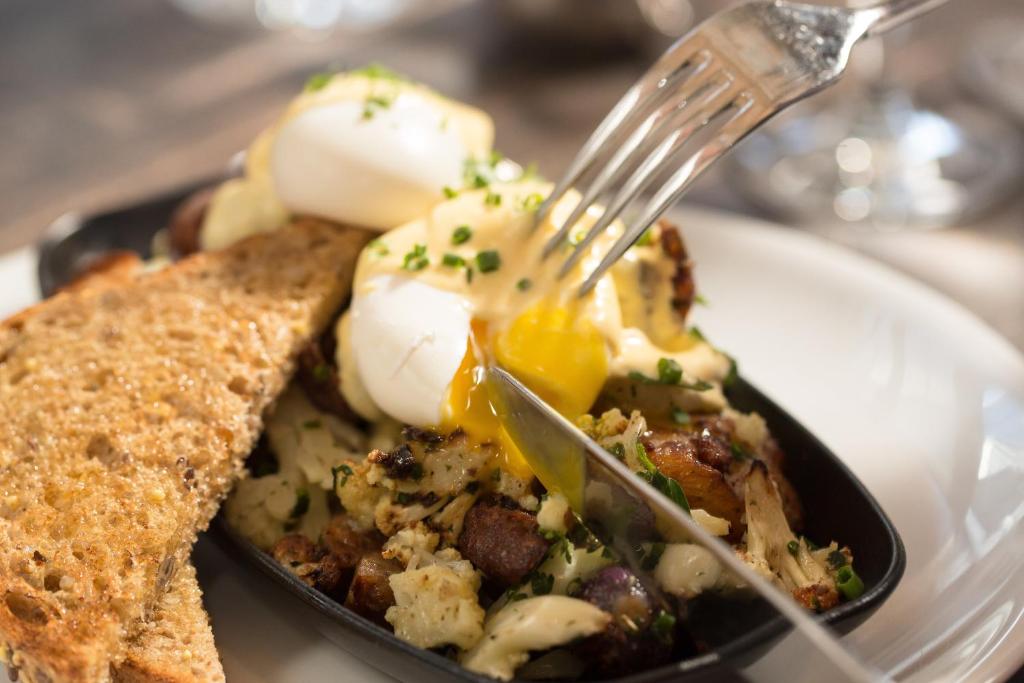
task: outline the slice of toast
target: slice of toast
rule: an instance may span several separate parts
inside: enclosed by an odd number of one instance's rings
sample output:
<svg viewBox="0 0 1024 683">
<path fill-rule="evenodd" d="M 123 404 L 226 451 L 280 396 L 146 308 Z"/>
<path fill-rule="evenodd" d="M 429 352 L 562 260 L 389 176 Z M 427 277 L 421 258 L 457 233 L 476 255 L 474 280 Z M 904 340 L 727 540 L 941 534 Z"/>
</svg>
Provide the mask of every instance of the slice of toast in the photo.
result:
<svg viewBox="0 0 1024 683">
<path fill-rule="evenodd" d="M 160 597 L 152 616 L 144 622 L 142 630 L 129 642 L 127 657 L 115 667 L 112 678 L 115 683 L 221 683 L 226 679 L 215 645 L 208 618 L 201 601 L 202 596 L 193 565 L 187 561 L 171 581 L 166 593 Z"/>
<path fill-rule="evenodd" d="M 354 260 L 369 234 L 303 219 L 276 232 L 255 236 L 222 252 L 200 254 L 123 287 L 82 287 L 56 296 L 0 324 L 0 658 L 25 681 L 101 681 L 109 679 L 111 667 L 128 657 L 128 644 L 183 564 L 198 530 L 206 527 L 261 431 L 263 413 L 287 383 L 299 348 L 322 329 L 349 291 Z"/>
</svg>

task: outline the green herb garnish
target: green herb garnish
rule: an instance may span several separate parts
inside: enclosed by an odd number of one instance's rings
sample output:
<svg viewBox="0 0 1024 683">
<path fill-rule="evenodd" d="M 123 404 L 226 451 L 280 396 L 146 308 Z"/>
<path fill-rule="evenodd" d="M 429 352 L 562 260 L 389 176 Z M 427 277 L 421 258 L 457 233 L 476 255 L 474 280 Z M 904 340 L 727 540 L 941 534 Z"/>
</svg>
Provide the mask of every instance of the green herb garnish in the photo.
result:
<svg viewBox="0 0 1024 683">
<path fill-rule="evenodd" d="M 842 551 L 837 549 L 829 553 L 827 557 L 827 560 L 833 569 L 838 569 L 848 564 L 847 557 Z"/>
<path fill-rule="evenodd" d="M 665 610 L 661 610 L 651 624 L 651 631 L 656 638 L 662 642 L 667 644 L 672 642 L 673 638 L 676 621 L 676 617 Z"/>
<path fill-rule="evenodd" d="M 338 487 L 344 487 L 348 481 L 349 477 L 353 475 L 353 470 L 348 464 L 342 464 L 331 469 L 333 480 L 333 486 L 336 491 Z M 339 483 L 338 476 L 339 472 L 344 475 Z"/>
<path fill-rule="evenodd" d="M 314 380 L 318 383 L 322 383 L 328 381 L 331 376 L 331 368 L 325 363 L 320 363 L 313 367 L 312 373 Z"/>
<path fill-rule="evenodd" d="M 676 385 L 681 383 L 683 374 L 682 368 L 675 360 L 668 358 L 660 358 L 657 364 L 658 382 L 662 384 Z"/>
<path fill-rule="evenodd" d="M 707 339 L 702 332 L 697 326 L 691 326 L 688 331 L 691 336 L 698 340 L 706 343 Z"/>
<path fill-rule="evenodd" d="M 544 198 L 540 193 L 532 193 L 522 198 L 520 202 L 520 208 L 524 211 L 530 212 L 531 211 L 536 211 L 542 203 Z"/>
<path fill-rule="evenodd" d="M 372 79 L 376 79 L 398 81 L 406 81 L 410 79 L 379 63 L 374 62 L 367 65 L 350 71 L 350 75 L 361 75 Z"/>
<path fill-rule="evenodd" d="M 554 576 L 550 574 L 538 573 L 531 578 L 530 584 L 534 595 L 545 595 L 551 592 L 554 582 Z"/>
<path fill-rule="evenodd" d="M 414 497 L 413 494 L 406 492 L 398 492 L 395 498 L 397 503 L 401 505 L 407 505 L 412 502 Z"/>
<path fill-rule="evenodd" d="M 452 232 L 451 243 L 454 245 L 461 245 L 468 241 L 472 236 L 472 229 L 467 225 L 460 225 Z"/>
<path fill-rule="evenodd" d="M 479 252 L 476 256 L 476 264 L 481 273 L 489 273 L 498 270 L 501 264 L 500 253 L 495 250 L 486 250 Z"/>
<path fill-rule="evenodd" d="M 646 229 L 641 235 L 635 242 L 635 246 L 649 246 L 653 244 L 654 238 L 652 229 Z"/>
<path fill-rule="evenodd" d="M 661 541 L 653 544 L 648 552 L 644 554 L 641 564 L 641 568 L 647 571 L 653 571 L 656 567 L 662 556 L 667 545 Z"/>
<path fill-rule="evenodd" d="M 672 411 L 672 418 L 674 423 L 680 425 L 685 425 L 691 423 L 691 418 L 688 412 L 678 408 L 674 408 Z"/>
<path fill-rule="evenodd" d="M 303 89 L 308 92 L 314 92 L 323 89 L 333 79 L 334 73 L 322 72 L 311 75 L 307 80 Z"/>
<path fill-rule="evenodd" d="M 458 191 L 454 189 L 449 186 L 443 186 L 442 190 L 444 197 L 448 199 L 452 199 L 458 196 Z"/>
<path fill-rule="evenodd" d="M 375 239 L 368 243 L 366 249 L 372 254 L 376 256 L 381 257 L 388 255 L 390 252 L 388 246 L 381 239 Z"/>
<path fill-rule="evenodd" d="M 791 540 L 787 545 L 787 549 L 790 554 L 794 557 L 798 556 L 800 545 L 796 540 Z"/>
<path fill-rule="evenodd" d="M 860 578 L 848 564 L 839 568 L 836 577 L 837 589 L 849 600 L 855 599 L 863 594 L 865 588 L 863 582 Z"/>
<path fill-rule="evenodd" d="M 730 451 L 734 460 L 741 461 L 753 459 L 753 455 L 741 444 L 733 440 L 730 444 Z"/>
<path fill-rule="evenodd" d="M 465 259 L 457 254 L 447 253 L 442 256 L 442 264 L 447 267 L 458 268 L 465 265 Z"/>
<path fill-rule="evenodd" d="M 637 473 L 659 491 L 668 497 L 680 507 L 689 514 L 690 508 L 685 493 L 677 481 L 662 474 L 649 458 L 643 445 L 638 442 L 636 448 L 638 458 L 645 471 Z"/>
<path fill-rule="evenodd" d="M 484 198 L 484 205 L 496 207 L 501 205 L 502 199 L 501 195 L 492 191 L 488 191 Z"/>
<path fill-rule="evenodd" d="M 516 286 L 519 291 L 525 291 L 529 290 L 532 286 L 532 281 L 527 278 L 523 278 L 516 282 Z"/>
<path fill-rule="evenodd" d="M 393 97 L 381 95 L 370 95 L 365 99 L 362 114 L 364 120 L 372 119 L 378 111 L 389 108 L 393 102 Z"/>
<path fill-rule="evenodd" d="M 709 306 L 709 302 L 704 296 L 700 294 L 695 294 L 693 301 L 697 304 L 703 306 Z"/>
<path fill-rule="evenodd" d="M 410 271 L 419 271 L 426 267 L 429 263 L 429 259 L 426 255 L 426 244 L 416 244 L 411 251 L 404 256 L 403 260 L 402 269 Z"/>
<path fill-rule="evenodd" d="M 303 423 L 303 428 L 309 430 L 322 428 L 322 424 L 321 420 L 317 419 L 311 419 L 313 420 L 308 420 Z"/>
</svg>

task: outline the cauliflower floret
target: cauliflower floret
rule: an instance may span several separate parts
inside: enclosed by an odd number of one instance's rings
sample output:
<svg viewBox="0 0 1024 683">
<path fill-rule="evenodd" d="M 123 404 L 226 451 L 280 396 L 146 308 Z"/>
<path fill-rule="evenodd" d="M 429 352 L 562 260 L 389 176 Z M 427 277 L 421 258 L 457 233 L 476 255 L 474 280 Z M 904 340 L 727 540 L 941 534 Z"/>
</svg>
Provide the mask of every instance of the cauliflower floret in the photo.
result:
<svg viewBox="0 0 1024 683">
<path fill-rule="evenodd" d="M 376 511 L 378 506 L 387 495 L 387 491 L 372 486 L 367 480 L 366 474 L 370 464 L 365 461 L 356 465 L 343 464 L 336 472 L 335 481 L 335 492 L 346 512 L 350 521 L 361 531 L 369 531 L 375 527 Z"/>
<path fill-rule="evenodd" d="M 298 483 L 287 475 L 278 473 L 254 479 L 244 479 L 238 483 L 225 505 L 228 522 L 236 530 L 262 549 L 267 550 L 279 539 L 291 530 L 313 538 L 317 538 L 328 523 L 330 515 L 327 502 L 327 491 L 314 487 L 310 488 L 303 482 Z"/>
<path fill-rule="evenodd" d="M 469 670 L 504 680 L 511 680 L 516 669 L 527 661 L 531 651 L 543 651 L 604 630 L 612 618 L 610 614 L 585 601 L 564 596 L 548 595 L 522 600 L 508 604 L 488 620 L 485 633 L 476 646 L 461 657 L 461 664 Z"/>
<path fill-rule="evenodd" d="M 413 569 L 423 564 L 431 564 L 430 560 L 440 541 L 439 535 L 424 524 L 419 522 L 418 524 L 400 530 L 385 543 L 382 550 L 382 555 L 387 559 L 396 558 L 408 568 Z"/>
<path fill-rule="evenodd" d="M 666 545 L 654 571 L 654 576 L 659 585 L 667 592 L 682 598 L 692 598 L 707 590 L 726 591 L 743 588 L 744 584 L 726 571 L 710 552 L 700 545 L 684 543 Z"/>
<path fill-rule="evenodd" d="M 466 514 L 478 499 L 478 494 L 474 493 L 463 492 L 442 509 L 431 517 L 430 522 L 433 527 L 441 530 L 442 541 L 449 545 L 455 545 L 462 531 Z"/>
<path fill-rule="evenodd" d="M 745 483 L 745 497 L 747 524 L 747 544 L 744 560 L 762 575 L 792 593 L 795 599 L 809 609 L 824 611 L 836 605 L 839 600 L 839 593 L 834 580 L 821 560 L 811 553 L 803 539 L 797 540 L 787 522 L 780 497 L 763 464 L 757 462 L 751 469 Z"/>
<path fill-rule="evenodd" d="M 716 536 L 728 536 L 730 529 L 730 524 L 728 520 L 713 515 L 702 509 L 691 509 L 691 518 L 709 533 Z"/>
<path fill-rule="evenodd" d="M 398 637 L 418 647 L 428 648 L 452 644 L 464 649 L 470 648 L 478 642 L 483 633 L 484 610 L 479 604 L 477 594 L 481 579 L 469 561 L 461 559 L 456 550 L 448 548 L 437 555 L 438 563 L 411 569 L 392 575 L 389 580 L 395 599 L 395 605 L 388 609 L 385 618 L 393 627 Z"/>
<path fill-rule="evenodd" d="M 560 534 L 564 534 L 567 530 L 565 518 L 569 511 L 569 504 L 567 498 L 561 493 L 554 492 L 549 494 L 541 503 L 537 516 L 537 521 L 541 530 Z"/>
</svg>

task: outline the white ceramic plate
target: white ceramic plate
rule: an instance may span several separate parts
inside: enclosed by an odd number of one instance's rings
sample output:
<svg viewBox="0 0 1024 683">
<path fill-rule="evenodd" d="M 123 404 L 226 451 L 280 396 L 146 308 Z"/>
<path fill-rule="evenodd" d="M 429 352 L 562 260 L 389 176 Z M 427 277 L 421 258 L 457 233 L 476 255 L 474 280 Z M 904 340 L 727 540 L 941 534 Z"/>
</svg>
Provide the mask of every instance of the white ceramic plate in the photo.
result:
<svg viewBox="0 0 1024 683">
<path fill-rule="evenodd" d="M 742 373 L 813 431 L 856 472 L 890 514 L 906 545 L 909 563 L 902 582 L 885 606 L 847 638 L 871 663 L 901 679 L 927 681 L 943 679 L 1000 680 L 1017 670 L 1024 654 L 1024 358 L 975 317 L 929 289 L 885 267 L 802 233 L 725 214 L 683 211 L 674 218 L 683 227 L 696 267 L 698 286 L 711 305 L 696 311 L 695 319 L 709 339 L 739 357 Z M 253 681 L 391 681 L 315 631 L 295 600 L 204 541 L 196 556 L 229 679 L 234 683 Z M 9 313 L 36 297 L 32 254 L 23 251 L 0 259 L 0 309 Z"/>
</svg>

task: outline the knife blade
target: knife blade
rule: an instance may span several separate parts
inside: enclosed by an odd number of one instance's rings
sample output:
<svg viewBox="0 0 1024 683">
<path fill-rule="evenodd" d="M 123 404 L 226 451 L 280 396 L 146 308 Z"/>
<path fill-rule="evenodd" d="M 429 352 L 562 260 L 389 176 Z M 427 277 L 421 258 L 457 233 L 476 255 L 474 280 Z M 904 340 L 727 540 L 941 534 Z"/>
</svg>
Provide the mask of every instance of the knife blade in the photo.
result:
<svg viewBox="0 0 1024 683">
<path fill-rule="evenodd" d="M 888 680 L 883 674 L 869 669 L 790 597 L 750 569 L 725 542 L 706 532 L 683 508 L 634 473 L 505 370 L 491 366 L 486 378 L 490 402 L 503 427 L 547 489 L 563 492 L 586 525 L 621 556 L 657 600 L 665 601 L 654 578 L 644 569 L 635 539 L 631 539 L 631 527 L 653 514 L 659 532 L 702 546 L 729 572 L 752 590 L 765 606 L 791 628 L 782 645 L 751 661 L 725 644 L 718 650 L 724 662 L 746 679 L 754 682 L 786 680 L 792 682 L 829 680 L 862 683 Z"/>
</svg>

